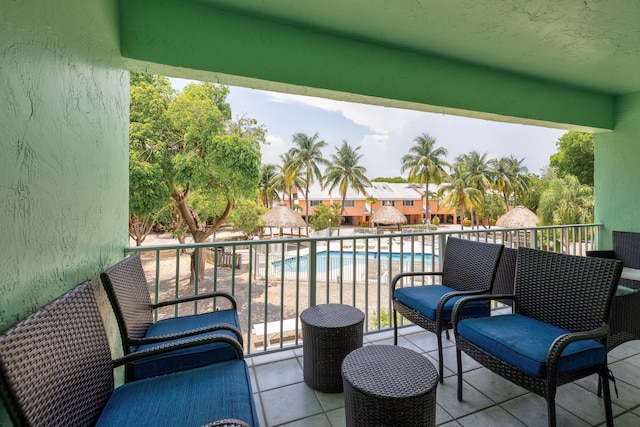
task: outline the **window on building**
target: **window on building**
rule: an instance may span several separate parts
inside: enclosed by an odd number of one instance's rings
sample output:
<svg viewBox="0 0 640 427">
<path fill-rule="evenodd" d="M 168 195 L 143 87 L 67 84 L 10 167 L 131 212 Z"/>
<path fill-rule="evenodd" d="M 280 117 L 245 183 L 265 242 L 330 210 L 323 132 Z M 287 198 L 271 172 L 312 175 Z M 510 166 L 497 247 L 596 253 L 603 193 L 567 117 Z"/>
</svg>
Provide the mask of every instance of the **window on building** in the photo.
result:
<svg viewBox="0 0 640 427">
<path fill-rule="evenodd" d="M 414 205 L 414 201 L 412 200 L 404 200 L 402 206 L 407 207 L 413 207 Z"/>
<path fill-rule="evenodd" d="M 312 207 L 316 206 L 321 205 L 323 204 L 321 200 L 311 200 L 310 202 L 310 206 Z"/>
<path fill-rule="evenodd" d="M 384 201 L 382 204 L 382 206 L 394 206 L 395 208 L 395 201 Z"/>
<path fill-rule="evenodd" d="M 345 200 L 344 205 L 344 207 L 348 208 L 349 207 L 355 207 L 355 201 L 353 200 Z"/>
</svg>

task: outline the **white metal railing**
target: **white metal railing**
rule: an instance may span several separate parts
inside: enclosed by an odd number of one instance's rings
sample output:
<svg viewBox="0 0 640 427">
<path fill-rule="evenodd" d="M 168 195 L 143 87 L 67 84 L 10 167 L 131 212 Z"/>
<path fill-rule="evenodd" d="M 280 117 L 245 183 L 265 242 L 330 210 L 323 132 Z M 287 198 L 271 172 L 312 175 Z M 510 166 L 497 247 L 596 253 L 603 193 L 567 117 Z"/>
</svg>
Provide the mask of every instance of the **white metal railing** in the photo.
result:
<svg viewBox="0 0 640 427">
<path fill-rule="evenodd" d="M 323 303 L 341 303 L 356 306 L 365 313 L 365 333 L 391 327 L 392 306 L 390 285 L 394 274 L 410 271 L 439 271 L 446 239 L 450 236 L 502 244 L 514 248 L 524 246 L 577 255 L 598 247 L 600 224 L 508 229 L 492 228 L 488 229 L 405 232 L 378 234 L 358 233 L 346 236 L 284 239 L 134 247 L 127 247 L 126 253 L 140 252 L 154 301 L 161 301 L 181 296 L 222 290 L 233 295 L 238 303 L 238 313 L 245 340 L 245 352 L 250 353 L 270 351 L 301 344 L 299 314 L 307 307 Z M 185 304 L 171 311 L 158 311 L 155 316 L 162 317 L 201 312 L 215 308 L 212 301 Z M 204 275 L 192 265 L 192 253 L 194 264 L 205 263 Z"/>
</svg>

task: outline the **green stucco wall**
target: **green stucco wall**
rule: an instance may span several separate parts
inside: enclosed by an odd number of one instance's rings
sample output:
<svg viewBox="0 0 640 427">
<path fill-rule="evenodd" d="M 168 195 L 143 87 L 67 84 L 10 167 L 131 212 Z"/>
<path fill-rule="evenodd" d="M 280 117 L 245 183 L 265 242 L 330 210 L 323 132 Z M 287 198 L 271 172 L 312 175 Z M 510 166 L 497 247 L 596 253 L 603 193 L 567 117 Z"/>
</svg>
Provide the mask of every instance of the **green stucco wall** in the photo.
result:
<svg viewBox="0 0 640 427">
<path fill-rule="evenodd" d="M 640 93 L 617 97 L 616 102 L 616 122 L 614 131 L 595 134 L 595 176 L 594 180 L 595 206 L 595 221 L 605 224 L 601 247 L 605 249 L 611 249 L 611 231 L 616 230 L 640 232 L 640 221 L 638 213 L 640 209 Z"/>
<path fill-rule="evenodd" d="M 117 2 L 113 0 L 39 0 L 9 1 L 1 0 L 0 5 L 0 158 L 0 229 L 2 255 L 0 259 L 0 332 L 85 279 L 93 279 L 112 341 L 117 331 L 109 312 L 108 303 L 97 279 L 99 272 L 123 257 L 123 249 L 128 243 L 127 225 L 128 211 L 128 114 L 129 74 L 122 65 L 119 51 Z M 0 425 L 10 425 L 5 409 L 0 402 Z"/>
</svg>

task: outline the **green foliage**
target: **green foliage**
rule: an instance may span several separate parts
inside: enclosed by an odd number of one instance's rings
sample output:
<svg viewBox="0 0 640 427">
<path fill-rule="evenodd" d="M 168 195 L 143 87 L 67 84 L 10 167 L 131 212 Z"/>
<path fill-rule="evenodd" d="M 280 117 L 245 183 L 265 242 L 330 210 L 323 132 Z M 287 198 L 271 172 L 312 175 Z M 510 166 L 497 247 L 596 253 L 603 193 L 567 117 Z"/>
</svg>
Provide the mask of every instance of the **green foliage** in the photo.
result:
<svg viewBox="0 0 640 427">
<path fill-rule="evenodd" d="M 233 223 L 235 227 L 243 231 L 245 238 L 252 234 L 256 233 L 259 227 L 263 225 L 264 222 L 261 216 L 267 211 L 264 207 L 252 200 L 241 200 L 235 205 L 233 210 L 229 216 L 229 221 Z"/>
<path fill-rule="evenodd" d="M 503 199 L 499 194 L 495 193 L 487 193 L 485 197 L 483 204 L 482 212 L 485 219 L 489 219 L 491 225 L 491 219 L 495 224 L 495 220 L 506 212 Z"/>
<path fill-rule="evenodd" d="M 310 220 L 310 225 L 314 230 L 318 231 L 323 230 L 330 227 L 335 227 L 338 225 L 339 215 L 339 207 L 337 212 L 335 205 L 328 205 L 322 204 L 314 207 L 314 213 Z"/>
<path fill-rule="evenodd" d="M 431 224 L 435 226 L 437 228 L 440 224 L 440 218 L 438 216 L 434 216 L 431 221 Z"/>
<path fill-rule="evenodd" d="M 471 219 L 466 218 L 462 221 L 462 225 L 466 227 L 468 227 L 472 225 L 472 223 Z"/>
<path fill-rule="evenodd" d="M 543 225 L 551 225 L 584 224 L 593 222 L 593 188 L 588 185 L 581 184 L 576 177 L 570 175 L 563 178 L 557 178 L 551 181 L 541 197 L 537 213 L 540 218 Z"/>
<path fill-rule="evenodd" d="M 566 177 L 570 175 L 576 176 L 580 183 L 593 186 L 594 182 L 594 139 L 593 134 L 573 131 L 570 131 L 561 136 L 556 144 L 558 151 L 550 157 L 550 166 L 555 169 L 559 177 Z"/>
<path fill-rule="evenodd" d="M 389 311 L 384 307 L 380 307 L 380 313 L 378 314 L 377 310 L 374 309 L 370 321 L 370 329 L 378 329 L 378 320 L 380 324 L 380 329 L 385 327 L 390 326 L 390 320 Z"/>
<path fill-rule="evenodd" d="M 378 182 L 399 183 L 407 183 L 407 180 L 401 176 L 396 176 L 398 177 L 378 177 L 370 181 L 373 182 Z"/>
</svg>

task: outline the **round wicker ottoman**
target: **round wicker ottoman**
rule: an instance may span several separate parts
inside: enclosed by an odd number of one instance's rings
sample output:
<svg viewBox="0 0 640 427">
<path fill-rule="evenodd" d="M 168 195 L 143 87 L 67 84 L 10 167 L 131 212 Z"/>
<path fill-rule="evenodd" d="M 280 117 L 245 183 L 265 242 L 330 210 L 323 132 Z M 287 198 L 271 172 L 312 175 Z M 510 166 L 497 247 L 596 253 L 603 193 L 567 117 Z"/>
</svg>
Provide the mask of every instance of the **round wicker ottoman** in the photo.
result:
<svg viewBox="0 0 640 427">
<path fill-rule="evenodd" d="M 355 349 L 362 347 L 363 341 L 363 331 L 364 313 L 355 307 L 339 304 L 323 304 L 308 308 L 300 314 L 300 318 L 302 326 L 303 344 L 304 382 L 311 388 L 322 392 L 333 393 L 342 392 L 343 386 L 340 368 L 344 357 Z"/>
<path fill-rule="evenodd" d="M 435 426 L 436 396 L 436 389 L 438 381 L 438 373 L 434 366 L 423 356 L 411 350 L 401 347 L 389 345 L 372 345 L 355 350 L 344 359 L 342 366 L 342 373 L 344 381 L 346 426 L 374 426 Z"/>
</svg>

